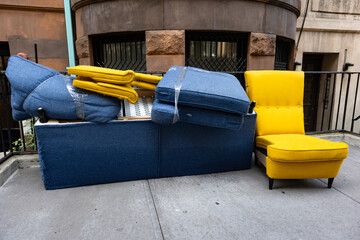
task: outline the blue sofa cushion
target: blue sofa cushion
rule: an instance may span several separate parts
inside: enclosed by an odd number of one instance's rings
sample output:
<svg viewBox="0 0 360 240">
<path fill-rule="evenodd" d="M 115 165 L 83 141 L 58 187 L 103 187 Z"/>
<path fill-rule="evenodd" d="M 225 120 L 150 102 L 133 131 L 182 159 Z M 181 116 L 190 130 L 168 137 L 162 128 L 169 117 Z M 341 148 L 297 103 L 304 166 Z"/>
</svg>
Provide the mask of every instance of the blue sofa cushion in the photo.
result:
<svg viewBox="0 0 360 240">
<path fill-rule="evenodd" d="M 72 86 L 73 77 L 61 75 L 57 75 L 48 79 L 38 86 L 25 100 L 23 104 L 24 110 L 32 116 L 38 116 L 37 108 L 42 107 L 48 117 L 55 119 L 65 119 L 69 120 L 84 119 L 87 121 L 98 122 L 106 122 L 115 119 L 121 108 L 120 100 L 115 98 L 101 95 L 94 92 L 86 91 Z"/>
<path fill-rule="evenodd" d="M 44 66 L 25 59 L 22 57 L 16 56 L 12 56 L 9 58 L 8 65 L 6 71 L 6 76 L 10 82 L 11 86 L 11 104 L 13 112 L 13 118 L 16 120 L 23 120 L 27 119 L 32 116 L 23 110 L 23 103 L 29 94 L 40 84 L 47 79 L 60 74 L 60 73 L 54 70 Z"/>
<path fill-rule="evenodd" d="M 230 74 L 208 71 L 196 68 L 174 66 L 169 69 L 156 88 L 155 93 L 157 99 L 164 102 L 173 103 L 175 102 L 175 87 L 181 85 L 178 100 L 178 104 L 207 109 L 216 110 L 241 114 L 246 114 L 249 107 L 250 101 L 237 78 Z"/>
<path fill-rule="evenodd" d="M 198 108 L 182 105 L 178 105 L 179 117 L 179 121 L 184 122 L 202 125 L 213 127 L 230 129 L 237 130 L 241 128 L 243 124 L 244 120 L 244 115 L 237 114 L 217 111 Z M 173 123 L 175 109 L 174 105 L 162 102 L 156 99 L 153 104 L 151 114 L 152 121 L 164 125 L 168 125 Z"/>
<path fill-rule="evenodd" d="M 65 76 L 54 70 L 32 62 L 21 57 L 15 56 L 10 57 L 6 71 L 6 75 L 11 85 L 11 101 L 13 118 L 18 121 L 27 119 L 38 115 L 37 109 L 41 107 L 43 108 L 48 118 L 63 119 L 71 120 L 82 119 L 87 121 L 100 122 L 106 122 L 116 118 L 121 108 L 120 100 L 115 98 L 104 96 L 100 94 L 76 88 L 72 86 L 73 77 Z"/>
</svg>

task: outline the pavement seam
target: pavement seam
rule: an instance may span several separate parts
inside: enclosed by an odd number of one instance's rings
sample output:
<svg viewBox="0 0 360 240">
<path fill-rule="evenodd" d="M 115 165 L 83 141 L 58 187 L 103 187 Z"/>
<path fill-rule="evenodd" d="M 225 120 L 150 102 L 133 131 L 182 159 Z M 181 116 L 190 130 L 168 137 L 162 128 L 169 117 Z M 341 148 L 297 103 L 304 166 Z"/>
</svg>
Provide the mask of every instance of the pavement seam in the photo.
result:
<svg viewBox="0 0 360 240">
<path fill-rule="evenodd" d="M 157 208 L 155 202 L 151 187 L 148 179 L 147 181 L 146 179 L 148 187 L 151 197 L 155 211 L 159 226 L 161 233 L 162 239 L 165 240 L 164 233 L 163 235 L 163 230 L 161 225 L 159 216 Z"/>
<path fill-rule="evenodd" d="M 337 191 L 343 195 L 350 199 L 358 204 L 360 204 L 360 201 L 357 200 L 343 192 L 338 189 L 334 187 L 331 188 Z M 327 185 L 327 183 L 320 179 L 318 179 L 318 180 L 326 185 Z"/>
</svg>

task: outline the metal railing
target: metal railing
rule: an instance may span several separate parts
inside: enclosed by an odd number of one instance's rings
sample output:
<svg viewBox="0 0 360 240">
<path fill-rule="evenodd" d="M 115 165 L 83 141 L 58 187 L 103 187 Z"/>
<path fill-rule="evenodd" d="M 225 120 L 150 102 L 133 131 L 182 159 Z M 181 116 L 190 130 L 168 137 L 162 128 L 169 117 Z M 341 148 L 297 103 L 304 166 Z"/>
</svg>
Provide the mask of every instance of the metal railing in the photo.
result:
<svg viewBox="0 0 360 240">
<path fill-rule="evenodd" d="M 316 118 L 312 120 L 315 122 L 314 129 L 310 132 L 330 132 L 337 131 L 350 132 L 356 134 L 360 134 L 360 103 L 359 90 L 360 72 L 305 72 L 305 78 L 308 76 L 317 76 L 319 80 L 319 88 L 316 102 L 314 108 L 316 112 Z M 32 153 L 37 152 L 25 146 L 26 138 L 24 132 L 24 127 L 22 122 L 16 122 L 12 119 L 10 103 L 10 97 L 11 93 L 9 83 L 6 78 L 4 70 L 0 74 L 0 126 L 0 155 L 0 164 L 11 156 L 18 154 Z M 21 150 L 14 148 L 14 142 L 20 139 L 23 145 Z M 227 72 L 238 77 L 243 78 L 244 72 Z M 164 74 L 164 72 L 142 72 L 152 74 Z M 30 130 L 34 133 L 33 129 Z"/>
<path fill-rule="evenodd" d="M 36 151 L 29 148 L 26 144 L 26 137 L 24 131 L 23 122 L 17 122 L 12 119 L 11 109 L 10 102 L 10 96 L 11 94 L 10 85 L 6 78 L 4 71 L 1 71 L 0 74 L 0 142 L 0 152 L 2 152 L 2 157 L 0 154 L 0 163 L 4 162 L 5 160 L 14 155 L 30 153 L 36 153 Z M 31 125 L 32 127 L 35 119 L 31 119 Z M 14 142 L 18 142 L 18 147 L 14 146 Z M 30 130 L 34 135 L 34 129 L 32 128 Z M 22 149 L 19 151 L 18 149 Z"/>
<path fill-rule="evenodd" d="M 320 76 L 319 92 L 317 108 L 316 132 L 331 131 L 340 131 L 351 132 L 356 134 L 360 134 L 360 115 L 359 100 L 360 102 L 359 93 L 359 88 L 360 72 L 335 72 L 331 71 L 323 72 L 317 72 L 309 71 L 304 73 L 306 75 L 316 75 Z"/>
</svg>

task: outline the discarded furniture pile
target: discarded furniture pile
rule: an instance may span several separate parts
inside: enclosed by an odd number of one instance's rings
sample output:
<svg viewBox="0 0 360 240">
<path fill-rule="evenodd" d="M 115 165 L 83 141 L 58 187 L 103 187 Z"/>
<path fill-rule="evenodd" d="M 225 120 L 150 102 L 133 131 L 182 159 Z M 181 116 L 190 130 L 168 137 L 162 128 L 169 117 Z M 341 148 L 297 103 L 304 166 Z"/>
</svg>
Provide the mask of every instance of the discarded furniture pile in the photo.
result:
<svg viewBox="0 0 360 240">
<path fill-rule="evenodd" d="M 32 117 L 40 117 L 35 126 L 42 177 L 46 189 L 53 189 L 122 181 L 212 173 L 247 169 L 251 168 L 251 163 L 255 140 L 257 158 L 266 166 L 270 190 L 273 184 L 273 179 L 296 178 L 329 178 L 329 188 L 340 168 L 342 161 L 347 155 L 347 145 L 343 143 L 334 143 L 305 135 L 302 108 L 304 77 L 302 72 L 274 71 L 249 71 L 245 73 L 247 95 L 234 75 L 188 67 L 172 66 L 164 76 L 154 76 L 134 72 L 130 70 L 124 71 L 87 66 L 77 66 L 68 69 L 68 75 L 63 75 L 56 71 L 17 56 L 10 57 L 6 74 L 11 84 L 13 118 L 20 121 Z"/>
</svg>

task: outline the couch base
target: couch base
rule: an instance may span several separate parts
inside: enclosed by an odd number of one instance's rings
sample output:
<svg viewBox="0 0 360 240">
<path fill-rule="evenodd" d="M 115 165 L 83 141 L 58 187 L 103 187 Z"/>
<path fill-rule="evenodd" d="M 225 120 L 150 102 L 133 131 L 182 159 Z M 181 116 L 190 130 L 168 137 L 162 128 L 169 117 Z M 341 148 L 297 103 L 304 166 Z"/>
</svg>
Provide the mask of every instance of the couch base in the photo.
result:
<svg viewBox="0 0 360 240">
<path fill-rule="evenodd" d="M 179 123 L 169 126 L 159 125 L 149 120 L 121 121 L 112 121 L 105 124 L 97 124 L 88 122 L 35 124 L 35 128 L 37 136 L 39 157 L 43 180 L 46 189 L 52 189 L 115 182 L 177 176 L 212 173 L 246 169 L 250 168 L 252 155 L 255 129 L 256 114 L 250 114 L 245 116 L 243 127 L 237 131 L 191 124 Z"/>
</svg>

